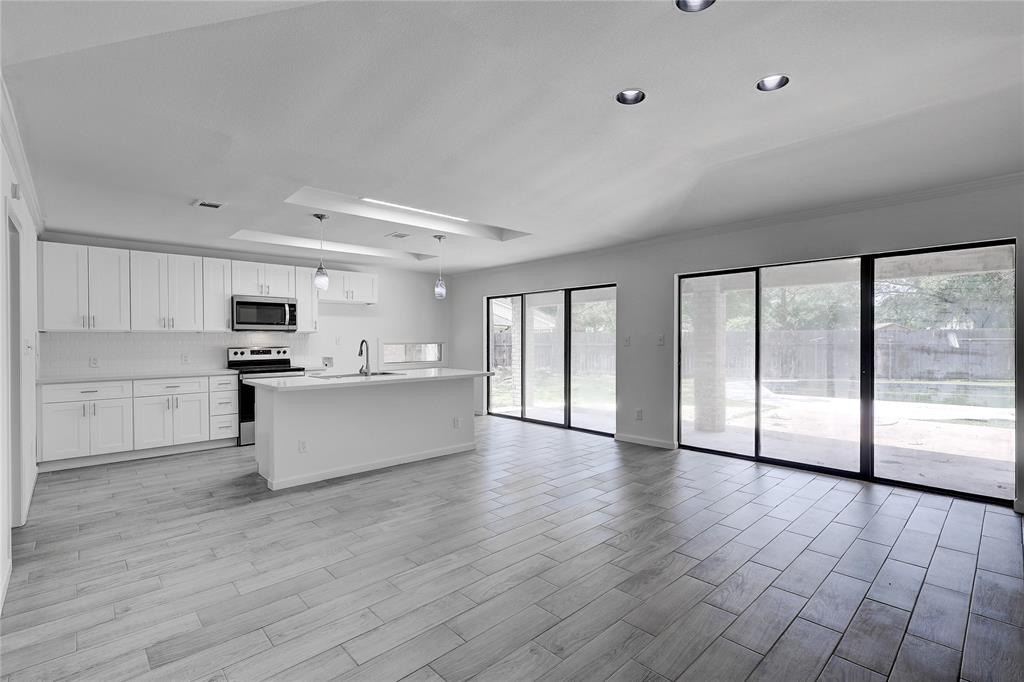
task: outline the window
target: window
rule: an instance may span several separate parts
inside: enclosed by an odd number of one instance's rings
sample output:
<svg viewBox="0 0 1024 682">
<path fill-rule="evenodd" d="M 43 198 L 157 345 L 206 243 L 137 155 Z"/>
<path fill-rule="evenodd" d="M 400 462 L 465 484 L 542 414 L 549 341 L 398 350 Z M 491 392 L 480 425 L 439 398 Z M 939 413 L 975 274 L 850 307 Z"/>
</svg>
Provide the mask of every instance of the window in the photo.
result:
<svg viewBox="0 0 1024 682">
<path fill-rule="evenodd" d="M 381 360 L 383 364 L 392 365 L 412 365 L 437 366 L 442 362 L 442 342 L 419 342 L 417 343 L 383 343 L 381 350 Z"/>
</svg>

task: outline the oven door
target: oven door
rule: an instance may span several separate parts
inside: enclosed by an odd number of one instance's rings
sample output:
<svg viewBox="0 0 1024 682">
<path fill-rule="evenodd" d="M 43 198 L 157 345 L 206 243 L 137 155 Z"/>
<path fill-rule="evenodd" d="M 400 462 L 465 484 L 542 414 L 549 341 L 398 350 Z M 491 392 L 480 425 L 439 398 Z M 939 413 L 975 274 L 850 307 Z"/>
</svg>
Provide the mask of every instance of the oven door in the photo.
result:
<svg viewBox="0 0 1024 682">
<path fill-rule="evenodd" d="M 238 331 L 297 331 L 297 300 L 293 298 L 261 297 L 246 296 L 232 296 L 232 329 Z"/>
</svg>

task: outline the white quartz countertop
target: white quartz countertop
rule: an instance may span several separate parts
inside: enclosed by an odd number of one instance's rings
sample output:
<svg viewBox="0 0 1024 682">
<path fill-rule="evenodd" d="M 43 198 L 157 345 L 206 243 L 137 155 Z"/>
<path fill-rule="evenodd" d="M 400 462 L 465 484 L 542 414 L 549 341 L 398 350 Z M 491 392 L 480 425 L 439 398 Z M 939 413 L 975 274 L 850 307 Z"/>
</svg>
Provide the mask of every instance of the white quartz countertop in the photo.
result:
<svg viewBox="0 0 1024 682">
<path fill-rule="evenodd" d="M 335 374 L 321 374 L 317 376 L 288 377 L 244 380 L 245 384 L 276 391 L 291 391 L 362 387 L 430 381 L 476 378 L 492 375 L 488 371 L 447 368 L 434 368 L 432 369 L 403 370 L 390 374 L 371 376 L 343 376 Z"/>
<path fill-rule="evenodd" d="M 78 374 L 65 374 L 58 376 L 37 378 L 36 384 L 41 385 L 111 381 L 123 381 L 153 379 L 192 377 L 201 377 L 231 375 L 237 375 L 237 370 L 225 369 L 202 369 L 194 368 L 187 370 L 130 371 L 103 373 L 105 372 L 94 372 Z"/>
</svg>

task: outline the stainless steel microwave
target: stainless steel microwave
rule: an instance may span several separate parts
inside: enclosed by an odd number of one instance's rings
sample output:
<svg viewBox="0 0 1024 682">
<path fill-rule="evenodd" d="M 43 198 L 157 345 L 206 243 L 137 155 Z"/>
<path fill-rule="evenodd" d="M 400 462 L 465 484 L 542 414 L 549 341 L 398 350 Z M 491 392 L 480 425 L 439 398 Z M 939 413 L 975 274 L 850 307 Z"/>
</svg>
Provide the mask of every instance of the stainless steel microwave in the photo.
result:
<svg viewBox="0 0 1024 682">
<path fill-rule="evenodd" d="M 232 329 L 236 331 L 276 331 L 293 332 L 297 331 L 297 300 L 293 298 L 236 295 L 232 297 Z"/>
</svg>

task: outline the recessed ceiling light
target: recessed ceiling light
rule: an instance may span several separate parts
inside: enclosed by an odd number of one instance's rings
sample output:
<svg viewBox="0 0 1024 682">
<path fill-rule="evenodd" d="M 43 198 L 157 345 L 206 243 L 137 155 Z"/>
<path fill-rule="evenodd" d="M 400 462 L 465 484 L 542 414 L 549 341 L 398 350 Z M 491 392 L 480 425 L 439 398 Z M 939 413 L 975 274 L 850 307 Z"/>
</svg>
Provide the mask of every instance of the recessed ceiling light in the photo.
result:
<svg viewBox="0 0 1024 682">
<path fill-rule="evenodd" d="M 361 200 L 369 203 L 401 209 L 423 214 L 461 222 L 469 222 L 468 219 L 431 211 L 408 206 L 365 197 L 360 197 Z"/>
<path fill-rule="evenodd" d="M 615 98 L 620 104 L 629 105 L 634 105 L 643 101 L 646 96 L 643 90 L 635 89 L 627 89 L 618 93 Z"/>
<path fill-rule="evenodd" d="M 790 78 L 784 74 L 774 74 L 776 75 L 767 76 L 759 80 L 756 84 L 757 90 L 767 92 L 778 90 L 784 87 L 790 82 Z"/>
<path fill-rule="evenodd" d="M 698 12 L 706 9 L 714 4 L 715 0 L 676 0 L 675 4 L 679 10 L 686 12 Z"/>
</svg>

